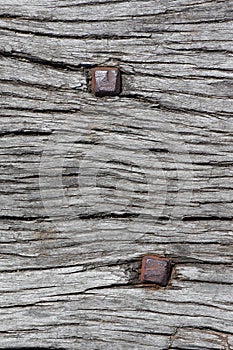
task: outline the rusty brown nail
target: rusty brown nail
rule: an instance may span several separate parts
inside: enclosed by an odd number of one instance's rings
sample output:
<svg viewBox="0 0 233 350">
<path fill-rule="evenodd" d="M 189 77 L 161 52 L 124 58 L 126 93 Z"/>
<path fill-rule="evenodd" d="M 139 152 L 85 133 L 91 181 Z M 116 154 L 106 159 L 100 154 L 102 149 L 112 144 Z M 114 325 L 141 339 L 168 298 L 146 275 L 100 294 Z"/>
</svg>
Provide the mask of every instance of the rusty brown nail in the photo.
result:
<svg viewBox="0 0 233 350">
<path fill-rule="evenodd" d="M 142 283 L 152 283 L 163 287 L 167 285 L 171 274 L 172 266 L 170 260 L 166 258 L 162 258 L 157 256 L 151 255 L 143 256 L 141 274 L 140 279 Z"/>
<path fill-rule="evenodd" d="M 97 96 L 113 96 L 118 95 L 121 91 L 121 81 L 120 72 L 118 68 L 110 67 L 96 67 L 91 70 L 92 80 L 92 92 Z"/>
</svg>

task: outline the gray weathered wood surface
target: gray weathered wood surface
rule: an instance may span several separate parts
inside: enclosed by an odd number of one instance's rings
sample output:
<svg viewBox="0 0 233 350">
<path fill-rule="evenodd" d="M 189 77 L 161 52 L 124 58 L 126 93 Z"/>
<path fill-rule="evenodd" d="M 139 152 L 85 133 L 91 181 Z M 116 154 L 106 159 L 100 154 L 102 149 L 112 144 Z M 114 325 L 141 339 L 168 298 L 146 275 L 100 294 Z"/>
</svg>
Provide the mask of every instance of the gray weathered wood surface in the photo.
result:
<svg viewBox="0 0 233 350">
<path fill-rule="evenodd" d="M 0 0 L 0 93 L 1 97 L 0 156 L 1 212 L 0 259 L 0 348 L 46 348 L 112 350 L 204 349 L 225 350 L 233 349 L 233 183 L 233 46 L 233 1 L 181 0 L 126 1 L 114 0 Z M 167 289 L 142 287 L 138 281 L 141 257 L 147 252 L 171 258 L 174 264 L 173 275 Z M 120 97 L 96 98 L 90 94 L 87 81 L 89 68 L 98 65 L 119 66 L 123 77 L 123 91 Z"/>
</svg>

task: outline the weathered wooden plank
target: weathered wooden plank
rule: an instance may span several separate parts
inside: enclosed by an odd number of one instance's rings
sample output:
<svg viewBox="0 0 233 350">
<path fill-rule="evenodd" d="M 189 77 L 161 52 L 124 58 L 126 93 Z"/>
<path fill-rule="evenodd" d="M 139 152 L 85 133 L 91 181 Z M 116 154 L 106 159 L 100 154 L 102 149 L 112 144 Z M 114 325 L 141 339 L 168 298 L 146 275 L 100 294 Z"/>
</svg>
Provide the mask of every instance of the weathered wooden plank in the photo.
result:
<svg viewBox="0 0 233 350">
<path fill-rule="evenodd" d="M 233 1 L 180 0 L 150 1 L 128 1 L 44 0 L 18 1 L 0 0 L 0 160 L 0 212 L 0 349 L 34 347 L 73 349 L 177 349 L 233 349 L 232 278 L 232 221 L 233 129 L 232 106 L 232 35 Z M 99 64 L 117 65 L 122 71 L 123 91 L 120 97 L 98 99 L 89 93 L 88 69 Z M 142 287 L 138 280 L 141 258 L 145 253 L 154 253 L 171 258 L 174 265 L 172 278 L 167 288 Z"/>
<path fill-rule="evenodd" d="M 232 136 L 229 121 L 224 121 L 208 131 L 192 124 L 184 125 L 187 115 L 179 118 L 179 127 L 173 119 L 176 115 L 170 112 L 164 116 L 162 111 L 155 111 L 144 105 L 143 119 L 139 108 L 118 108 L 118 115 L 97 118 L 96 113 L 101 113 L 103 106 L 96 105 L 94 115 L 86 110 L 70 116 L 54 116 L 45 132 L 52 135 L 41 135 L 35 136 L 36 130 L 28 131 L 17 131 L 12 124 L 12 130 L 2 131 L 3 136 L 0 142 L 3 146 L 10 141 L 6 153 L 1 155 L 5 165 L 1 173 L 5 180 L 14 171 L 14 180 L 2 195 L 4 204 L 3 215 L 10 211 L 12 215 L 30 216 L 31 201 L 34 200 L 34 216 L 46 216 L 44 207 L 50 211 L 49 215 L 56 216 L 58 212 L 60 217 L 68 215 L 74 216 L 90 215 L 93 209 L 99 212 L 121 211 L 128 207 L 129 212 L 140 212 L 157 218 L 161 215 L 186 219 L 186 216 L 232 218 Z M 65 200 L 64 193 L 60 189 L 62 173 L 66 175 L 63 184 L 67 192 L 67 199 L 73 207 L 61 208 L 61 200 Z M 196 125 L 198 120 L 204 124 L 208 123 L 208 118 L 196 117 Z M 111 183 L 107 184 L 105 174 L 110 181 L 116 182 L 114 191 Z M 98 198 L 96 194 L 96 176 L 98 176 Z M 107 160 L 108 167 L 104 175 L 103 171 Z M 25 187 L 34 191 L 30 194 L 25 191 Z M 123 117 L 127 121 L 121 126 Z M 9 120 L 3 117 L 7 126 Z M 88 170 L 90 166 L 94 167 L 92 171 Z M 66 137 L 59 137 L 62 132 Z M 148 203 L 148 192 L 151 199 Z M 178 195 L 182 187 L 182 195 Z M 49 208 L 53 205 L 53 213 Z M 223 129 L 228 129 L 225 135 Z"/>
<path fill-rule="evenodd" d="M 34 306 L 30 305 L 14 309 L 14 318 L 17 323 L 17 331 L 21 333 L 21 339 L 19 343 L 30 340 L 33 335 L 40 338 L 41 344 L 51 339 L 57 338 L 56 346 L 60 345 L 63 338 L 70 337 L 70 346 L 74 345 L 79 348 L 81 339 L 93 341 L 92 347 L 98 347 L 100 341 L 108 340 L 106 346 L 110 348 L 115 345 L 124 348 L 128 347 L 130 342 L 134 342 L 136 348 L 142 346 L 150 348 L 154 342 L 159 349 L 168 348 L 170 337 L 177 332 L 177 328 L 182 330 L 183 325 L 189 328 L 203 328 L 214 333 L 217 328 L 227 339 L 227 334 L 232 331 L 232 311 L 226 310 L 224 306 L 220 307 L 220 302 L 216 303 L 220 295 L 229 301 L 229 291 L 226 287 L 226 292 L 220 290 L 214 291 L 215 306 L 211 307 L 208 303 L 209 297 L 207 297 L 210 289 L 208 283 L 206 287 L 202 285 L 196 288 L 192 285 L 184 285 L 186 292 L 181 288 L 169 290 L 164 292 L 130 288 L 105 289 L 88 292 L 81 297 L 77 295 L 56 295 L 56 302 L 49 301 L 45 302 L 41 301 Z M 11 333 L 12 325 L 10 311 L 2 315 L 3 322 L 0 329 L 5 339 L 4 333 Z M 200 340 L 195 341 L 192 337 L 191 344 L 199 345 Z M 193 298 L 197 300 L 193 306 Z M 107 345 L 111 338 L 111 344 Z M 204 301 L 202 295 L 206 296 Z M 14 339 L 10 340 L 15 344 Z"/>
</svg>

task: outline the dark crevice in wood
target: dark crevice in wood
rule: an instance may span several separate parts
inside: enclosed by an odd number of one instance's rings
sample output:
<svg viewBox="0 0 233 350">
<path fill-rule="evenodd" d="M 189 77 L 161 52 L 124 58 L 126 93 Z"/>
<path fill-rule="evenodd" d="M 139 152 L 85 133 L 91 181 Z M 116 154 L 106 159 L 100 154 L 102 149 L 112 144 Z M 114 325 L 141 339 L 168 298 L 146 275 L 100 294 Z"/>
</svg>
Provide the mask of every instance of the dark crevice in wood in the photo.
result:
<svg viewBox="0 0 233 350">
<path fill-rule="evenodd" d="M 0 15 L 0 19 L 6 19 L 10 21 L 11 20 L 17 19 L 21 18 L 19 19 L 25 19 L 20 15 L 11 15 L 7 13 L 3 13 Z"/>
<path fill-rule="evenodd" d="M 232 22 L 232 18 L 227 18 L 223 16 L 217 19 L 215 18 L 207 20 L 202 20 L 188 21 L 182 22 L 182 24 L 185 25 L 195 25 L 204 24 L 221 23 L 227 23 Z M 181 23 L 181 22 L 172 22 L 172 25 L 181 25 Z"/>
<path fill-rule="evenodd" d="M 75 141 L 72 143 L 76 144 L 91 145 L 98 145 L 100 142 L 93 140 L 94 141 L 82 140 L 78 140 L 80 141 Z"/>
<path fill-rule="evenodd" d="M 86 64 L 78 64 L 76 65 L 72 64 L 68 64 L 61 61 L 53 61 L 42 58 L 35 56 L 30 55 L 26 53 L 14 51 L 8 52 L 0 50 L 0 56 L 13 59 L 22 59 L 32 63 L 36 63 L 41 65 L 46 66 L 52 67 L 56 69 L 69 70 L 73 71 L 82 70 L 86 68 L 90 68 L 91 66 L 92 65 Z"/>
<path fill-rule="evenodd" d="M 131 125 L 130 126 L 130 127 L 126 125 L 124 125 L 124 128 L 128 128 L 125 130 L 126 129 L 122 130 L 110 129 L 105 129 L 104 127 L 102 128 L 97 128 L 97 127 L 92 129 L 93 131 L 100 132 L 118 132 L 116 133 L 121 132 L 127 132 L 127 131 L 129 128 L 133 130 L 143 130 L 143 128 L 139 126 Z M 122 127 L 121 125 L 118 127 Z"/>
<path fill-rule="evenodd" d="M 156 97 L 152 98 L 148 98 L 142 95 L 130 93 L 131 94 L 123 94 L 119 95 L 123 98 L 126 98 L 133 99 L 136 101 L 142 102 L 148 104 L 149 104 L 151 109 L 158 109 L 162 111 L 166 111 L 176 113 L 188 114 L 187 113 L 200 116 L 201 115 L 206 116 L 206 111 L 202 110 L 184 107 L 177 107 L 174 105 L 167 105 L 158 100 Z M 212 112 L 208 112 L 208 115 L 213 117 L 224 116 L 232 116 L 232 113 L 222 112 L 220 112 L 220 111 L 216 113 Z"/>
<path fill-rule="evenodd" d="M 147 72 L 146 73 L 138 71 L 128 72 L 124 72 L 122 69 L 122 75 L 131 76 L 135 76 L 135 75 L 143 77 L 163 78 L 168 79 L 173 79 L 179 81 L 180 79 L 190 81 L 190 79 L 203 79 L 203 75 L 174 75 L 175 72 L 173 72 L 172 76 L 164 73 L 164 74 L 153 73 Z M 222 83 L 222 77 L 219 77 L 215 75 L 212 76 L 208 74 L 208 78 L 211 79 L 220 80 Z M 136 61 L 127 61 L 128 64 L 138 64 L 138 62 Z M 223 78 L 227 81 L 228 80 L 232 80 L 231 76 Z M 175 90 L 169 90 L 169 92 L 174 92 L 179 93 Z M 154 62 L 154 64 L 161 64 L 161 62 Z M 175 62 L 173 62 L 166 62 L 166 64 L 171 64 Z M 126 61 L 120 60 L 120 62 L 125 63 L 126 63 Z M 225 70 L 228 72 L 232 72 L 232 70 L 228 69 L 230 70 Z M 153 65 L 153 62 L 149 62 L 149 64 Z M 177 65 L 179 65 L 179 62 L 176 62 Z M 215 69 L 217 70 L 215 71 L 221 71 L 219 70 Z M 203 94 L 204 97 L 207 96 Z M 207 67 L 206 70 L 208 70 Z"/>
<path fill-rule="evenodd" d="M 111 289 L 116 288 L 129 288 L 133 287 L 137 284 L 139 284 L 138 281 L 130 281 L 126 283 L 115 283 L 108 285 L 98 286 L 89 288 L 84 291 L 84 294 L 90 292 L 88 291 L 97 290 Z M 61 296 L 60 294 L 59 296 Z"/>
<path fill-rule="evenodd" d="M 70 91 L 74 90 L 76 91 L 82 89 L 82 85 L 80 83 L 80 87 L 78 89 L 74 87 L 75 88 L 66 87 L 56 86 L 48 84 L 42 84 L 29 82 L 16 79 L 8 79 L 10 80 L 4 79 L 0 79 L 0 83 L 4 83 L 5 85 L 26 86 L 30 88 L 38 88 L 47 92 L 48 91 Z M 13 96 L 21 97 L 25 98 L 25 95 L 16 95 L 16 94 Z M 13 95 L 12 91 L 11 94 L 12 95 Z M 35 96 L 34 99 L 36 99 Z"/>
<path fill-rule="evenodd" d="M 26 130 L 20 129 L 22 130 L 6 131 L 1 131 L 0 133 L 0 137 L 3 136 L 36 136 L 48 136 L 52 134 L 52 131 L 40 131 Z"/>
<path fill-rule="evenodd" d="M 47 216 L 21 216 L 1 215 L 0 218 L 0 220 L 4 220 L 19 221 L 36 221 L 40 220 L 49 219 L 49 217 Z"/>
<path fill-rule="evenodd" d="M 12 153 L 18 156 L 22 156 L 35 155 L 40 155 L 44 152 L 40 150 L 37 151 L 35 146 L 34 150 L 27 149 L 29 150 L 22 148 L 21 149 L 19 148 L 14 150 Z"/>
<path fill-rule="evenodd" d="M 19 93 L 7 92 L 1 92 L 1 96 L 6 96 L 18 98 L 22 99 L 37 101 L 45 101 L 45 99 L 43 98 L 38 97 L 34 96 L 33 97 L 31 96 Z"/>
<path fill-rule="evenodd" d="M 134 166 L 138 169 L 139 169 L 133 162 L 129 162 L 117 160 L 110 160 L 112 161 L 107 162 L 112 164 L 115 165 L 120 165 L 120 166 L 122 165 L 126 167 L 130 167 L 130 170 L 132 166 Z M 140 174 L 141 174 L 141 171 L 136 172 L 137 171 L 134 171 L 135 173 Z"/>
<path fill-rule="evenodd" d="M 156 154 L 157 153 L 169 153 L 171 152 L 167 149 L 159 148 L 150 148 L 149 151 Z"/>
<path fill-rule="evenodd" d="M 233 217 L 229 217 L 215 216 L 186 216 L 182 218 L 182 221 L 186 222 L 199 221 L 232 221 L 233 219 Z"/>
<path fill-rule="evenodd" d="M 16 33 L 31 35 L 42 37 L 52 38 L 67 39 L 76 39 L 83 40 L 81 39 L 98 40 L 108 39 L 115 40 L 122 40 L 126 39 L 126 40 L 135 38 L 135 36 L 131 34 L 126 35 L 108 34 L 85 34 L 81 35 L 75 34 L 62 34 L 47 32 L 40 32 L 29 30 L 31 31 L 20 29 L 16 29 L 10 28 L 0 27 L 0 30 L 10 31 Z M 138 40 L 139 39 L 147 39 L 149 35 L 137 35 Z M 75 21 L 78 22 L 89 22 L 87 21 Z M 120 22 L 119 20 L 117 21 L 111 21 L 114 22 Z M 175 31 L 167 31 L 172 33 Z M 158 31 L 162 33 L 165 31 Z M 92 22 L 96 23 L 96 20 Z"/>
<path fill-rule="evenodd" d="M 79 108 L 63 109 L 53 108 L 55 109 L 37 108 L 18 107 L 2 107 L 2 110 L 18 111 L 23 112 L 31 112 L 45 114 L 55 113 L 64 114 L 75 114 L 79 112 L 80 112 L 80 110 Z"/>
<path fill-rule="evenodd" d="M 97 213 L 89 214 L 90 213 L 85 214 L 81 214 L 77 217 L 82 220 L 97 220 L 116 219 L 132 219 L 137 218 L 140 216 L 142 219 L 153 220 L 155 219 L 153 216 L 145 214 L 135 213 L 123 213 L 103 212 L 99 212 L 101 213 Z M 156 220 L 161 221 L 168 221 L 171 219 L 167 216 L 161 216 L 157 218 L 156 217 Z"/>
<path fill-rule="evenodd" d="M 84 220 L 88 220 L 105 219 L 131 219 L 136 218 L 141 214 L 131 213 L 124 213 L 100 212 L 102 213 L 84 214 L 79 215 L 79 218 Z"/>
<path fill-rule="evenodd" d="M 190 108 L 184 107 L 177 107 L 174 105 L 169 104 L 168 106 L 167 104 L 160 102 L 162 101 L 158 101 L 158 105 L 155 106 L 151 106 L 152 109 L 159 109 L 163 111 L 167 111 L 169 112 L 186 114 L 188 113 L 194 115 L 200 116 L 204 116 L 206 117 L 207 112 L 203 109 L 204 110 Z M 232 117 L 232 113 L 230 112 L 219 111 L 217 112 L 208 112 L 208 116 L 210 117 L 214 117 L 225 116 Z M 150 102 L 154 102 L 156 101 L 152 101 Z"/>
<path fill-rule="evenodd" d="M 201 162 L 197 162 L 193 161 L 192 163 L 196 165 L 204 166 L 208 166 L 225 167 L 232 166 L 233 164 L 233 162 L 231 161 L 221 161 L 215 162 L 217 161 Z"/>
<path fill-rule="evenodd" d="M 177 48 L 173 51 L 176 52 L 185 52 L 202 53 L 206 53 L 217 54 L 222 53 L 227 55 L 228 54 L 232 54 L 233 52 L 233 51 L 229 50 L 220 49 L 216 49 L 200 48 Z M 177 44 L 180 44 L 180 42 L 177 42 Z M 172 43 L 175 44 L 175 42 Z"/>
<path fill-rule="evenodd" d="M 106 129 L 104 128 L 100 129 L 96 128 L 92 129 L 92 130 L 102 134 L 111 133 L 111 134 L 115 134 L 120 135 L 118 134 L 125 135 L 133 135 L 138 136 L 138 133 L 135 131 L 134 133 L 134 129 L 137 130 L 142 130 L 142 128 L 141 127 L 137 127 L 131 126 L 130 127 L 124 126 L 124 130 L 116 129 L 118 128 L 112 129 Z"/>
</svg>

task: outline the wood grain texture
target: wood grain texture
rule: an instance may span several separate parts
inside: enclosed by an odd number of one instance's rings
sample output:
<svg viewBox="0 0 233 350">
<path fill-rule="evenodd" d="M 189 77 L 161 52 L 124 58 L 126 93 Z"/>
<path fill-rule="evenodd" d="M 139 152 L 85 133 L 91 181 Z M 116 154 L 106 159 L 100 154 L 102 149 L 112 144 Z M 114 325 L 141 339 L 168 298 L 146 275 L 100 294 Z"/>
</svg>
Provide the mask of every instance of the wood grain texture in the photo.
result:
<svg viewBox="0 0 233 350">
<path fill-rule="evenodd" d="M 0 0 L 0 194 L 1 198 L 0 217 L 0 349 L 37 348 L 45 349 L 142 350 L 233 350 L 233 184 L 233 96 L 232 92 L 233 66 L 232 36 L 233 26 L 233 1 L 181 0 L 148 1 L 98 0 Z M 139 284 L 141 257 L 148 253 L 166 256 L 172 260 L 174 272 L 167 288 L 146 287 Z M 118 66 L 122 72 L 123 90 L 119 97 L 97 98 L 90 93 L 89 69 L 99 65 Z"/>
</svg>

